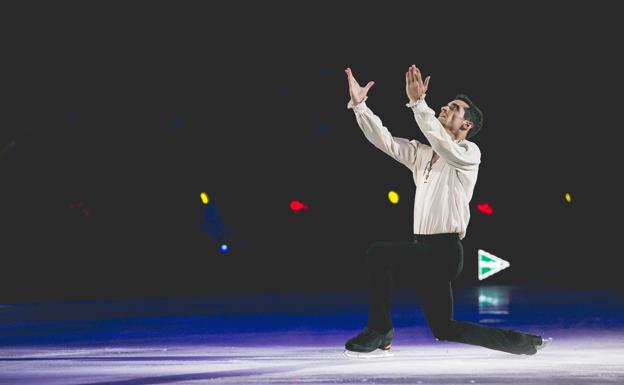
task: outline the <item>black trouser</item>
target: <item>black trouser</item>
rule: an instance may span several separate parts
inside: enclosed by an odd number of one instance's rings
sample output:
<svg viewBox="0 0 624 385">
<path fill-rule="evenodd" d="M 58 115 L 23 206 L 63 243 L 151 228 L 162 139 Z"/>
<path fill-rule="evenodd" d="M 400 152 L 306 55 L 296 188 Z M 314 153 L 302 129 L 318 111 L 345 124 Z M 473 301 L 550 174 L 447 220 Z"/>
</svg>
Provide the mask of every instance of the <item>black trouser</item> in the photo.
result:
<svg viewBox="0 0 624 385">
<path fill-rule="evenodd" d="M 393 270 L 398 270 L 410 279 L 420 298 L 422 310 L 432 333 L 437 339 L 464 343 L 517 354 L 535 354 L 535 343 L 539 340 L 538 336 L 507 329 L 489 327 L 475 323 L 453 320 L 453 298 L 451 282 L 458 277 L 463 268 L 463 246 L 457 234 L 436 234 L 434 235 L 415 235 L 414 241 L 396 242 L 377 242 L 370 246 L 366 254 L 366 260 L 370 293 L 368 327 L 381 333 L 385 333 L 393 327 L 391 315 L 391 300 L 393 281 Z"/>
</svg>

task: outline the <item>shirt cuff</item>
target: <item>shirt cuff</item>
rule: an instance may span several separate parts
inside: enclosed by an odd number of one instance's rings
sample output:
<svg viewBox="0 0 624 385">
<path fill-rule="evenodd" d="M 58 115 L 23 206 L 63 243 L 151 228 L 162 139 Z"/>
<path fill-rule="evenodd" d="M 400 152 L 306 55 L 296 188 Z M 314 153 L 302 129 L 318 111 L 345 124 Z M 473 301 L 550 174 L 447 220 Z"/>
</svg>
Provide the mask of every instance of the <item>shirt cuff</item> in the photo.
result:
<svg viewBox="0 0 624 385">
<path fill-rule="evenodd" d="M 406 107 L 413 108 L 418 106 L 419 105 L 424 104 L 424 97 L 425 99 L 426 94 L 423 94 L 419 99 L 413 102 L 408 103 L 407 102 Z M 422 101 L 423 103 L 421 103 Z"/>
<path fill-rule="evenodd" d="M 365 96 L 365 97 L 361 102 L 356 105 L 354 104 L 352 100 L 349 101 L 347 105 L 348 110 L 349 109 L 353 109 L 354 112 L 361 112 L 366 108 L 366 104 L 365 101 L 367 100 L 367 96 Z"/>
</svg>

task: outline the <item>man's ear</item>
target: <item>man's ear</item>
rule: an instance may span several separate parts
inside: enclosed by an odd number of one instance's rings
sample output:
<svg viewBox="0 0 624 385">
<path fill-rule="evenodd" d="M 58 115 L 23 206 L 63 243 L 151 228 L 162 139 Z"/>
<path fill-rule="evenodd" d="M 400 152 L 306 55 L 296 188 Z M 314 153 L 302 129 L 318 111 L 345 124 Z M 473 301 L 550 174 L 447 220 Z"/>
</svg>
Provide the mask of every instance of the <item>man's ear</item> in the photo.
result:
<svg viewBox="0 0 624 385">
<path fill-rule="evenodd" d="M 462 129 L 466 131 L 467 131 L 473 127 L 474 125 L 471 121 L 465 120 L 464 121 L 462 124 Z"/>
</svg>

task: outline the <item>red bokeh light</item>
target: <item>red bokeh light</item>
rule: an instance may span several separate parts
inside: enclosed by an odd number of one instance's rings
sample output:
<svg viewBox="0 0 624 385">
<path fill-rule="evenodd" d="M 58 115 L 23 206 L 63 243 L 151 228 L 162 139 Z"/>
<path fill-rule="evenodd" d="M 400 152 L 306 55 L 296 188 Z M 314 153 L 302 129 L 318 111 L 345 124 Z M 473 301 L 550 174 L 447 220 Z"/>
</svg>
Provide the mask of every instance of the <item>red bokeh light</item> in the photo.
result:
<svg viewBox="0 0 624 385">
<path fill-rule="evenodd" d="M 298 212 L 302 210 L 306 211 L 309 209 L 307 205 L 303 204 L 302 202 L 296 201 L 291 201 L 290 206 L 291 210 Z"/>
<path fill-rule="evenodd" d="M 476 205 L 477 210 L 482 213 L 488 215 L 492 215 L 493 213 L 493 209 L 489 203 L 488 202 L 484 202 Z"/>
</svg>

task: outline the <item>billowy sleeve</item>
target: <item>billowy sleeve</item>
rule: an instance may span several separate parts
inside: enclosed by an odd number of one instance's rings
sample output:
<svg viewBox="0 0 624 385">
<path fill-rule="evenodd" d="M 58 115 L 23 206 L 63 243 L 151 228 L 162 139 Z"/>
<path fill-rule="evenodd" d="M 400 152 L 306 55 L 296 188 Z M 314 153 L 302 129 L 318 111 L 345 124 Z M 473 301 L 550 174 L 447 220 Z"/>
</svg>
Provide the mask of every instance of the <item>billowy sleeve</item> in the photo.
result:
<svg viewBox="0 0 624 385">
<path fill-rule="evenodd" d="M 475 169 L 481 163 L 481 152 L 476 144 L 468 141 L 455 142 L 435 116 L 434 112 L 426 103 L 423 98 L 416 102 L 408 105 L 412 110 L 416 121 L 421 131 L 427 139 L 435 152 L 449 164 L 453 167 L 463 171 L 467 171 Z"/>
<path fill-rule="evenodd" d="M 381 119 L 368 108 L 364 100 L 355 106 L 350 102 L 347 107 L 353 109 L 357 122 L 365 137 L 376 147 L 391 157 L 404 165 L 413 171 L 415 169 L 417 152 L 421 143 L 415 140 L 410 140 L 398 137 L 393 137 L 389 131 L 382 123 Z"/>
</svg>

